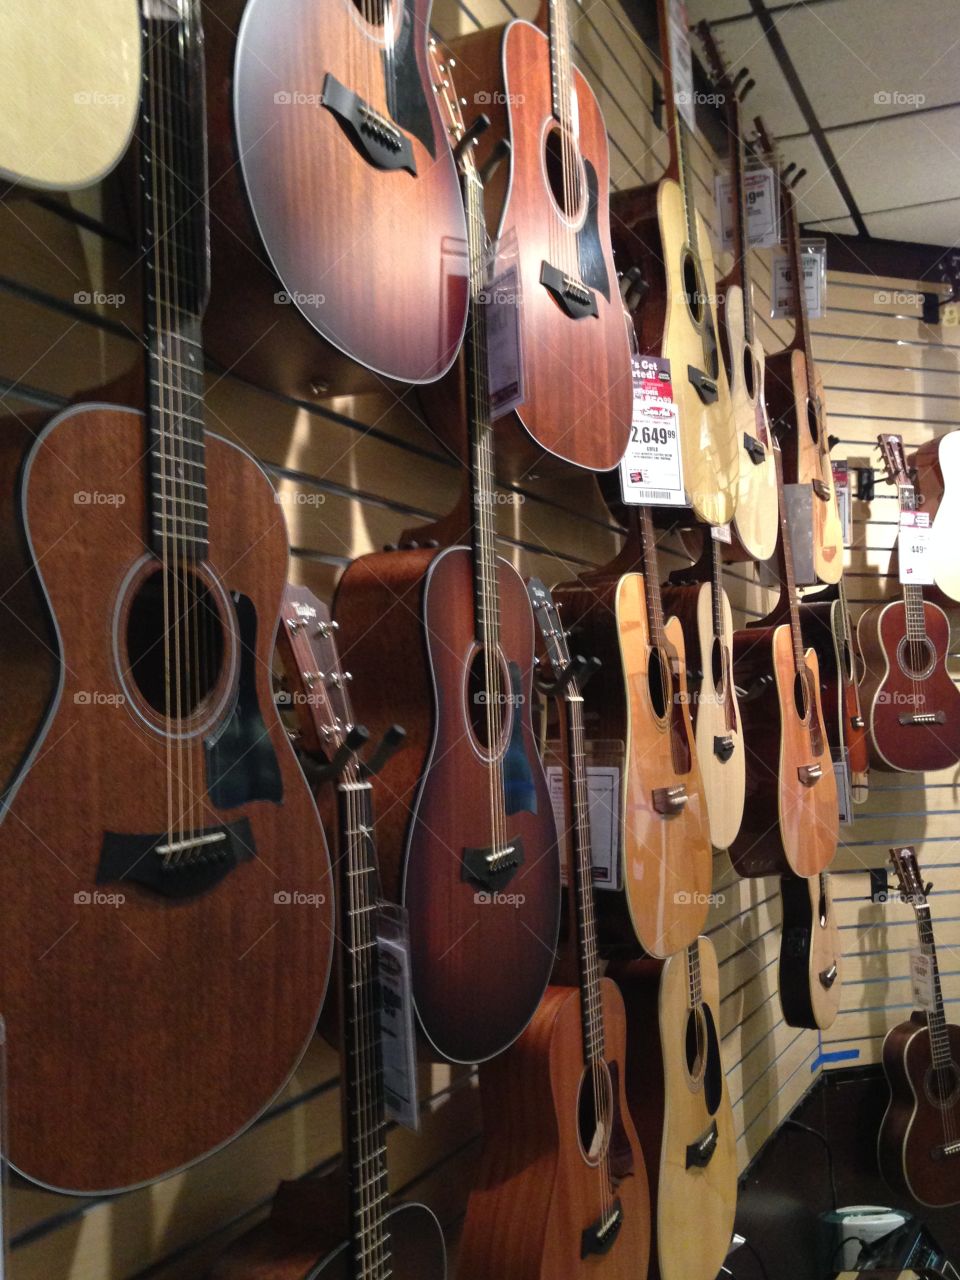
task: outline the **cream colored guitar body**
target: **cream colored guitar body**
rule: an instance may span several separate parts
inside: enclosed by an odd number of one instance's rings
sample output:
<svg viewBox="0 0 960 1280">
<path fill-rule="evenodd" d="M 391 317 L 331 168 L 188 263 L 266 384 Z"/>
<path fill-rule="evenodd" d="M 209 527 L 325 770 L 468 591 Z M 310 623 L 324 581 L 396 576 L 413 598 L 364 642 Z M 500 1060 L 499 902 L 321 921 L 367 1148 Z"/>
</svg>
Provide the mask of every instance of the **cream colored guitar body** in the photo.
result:
<svg viewBox="0 0 960 1280">
<path fill-rule="evenodd" d="M 767 560 L 775 553 L 779 522 L 776 474 L 770 428 L 764 399 L 765 351 L 757 338 L 750 346 L 745 342 L 744 295 L 739 285 L 730 285 L 724 293 L 724 320 L 726 341 L 730 362 L 730 392 L 735 432 L 739 453 L 739 487 L 732 531 L 743 550 L 753 560 Z"/>
<path fill-rule="evenodd" d="M 697 697 L 695 730 L 698 758 L 707 804 L 711 842 L 716 849 L 726 849 L 731 845 L 739 830 L 743 814 L 745 794 L 745 761 L 739 709 L 732 671 L 732 648 L 733 626 L 731 608 L 726 593 L 722 595 L 723 623 L 723 641 L 715 644 L 710 583 L 700 586 L 697 603 L 697 621 L 703 677 Z M 733 751 L 725 759 L 726 750 L 716 751 L 716 743 L 732 742 Z"/>
<path fill-rule="evenodd" d="M 718 335 L 714 299 L 717 295 L 716 274 L 707 226 L 700 214 L 696 215 L 699 253 L 702 277 L 696 288 L 701 294 L 704 316 L 701 327 L 694 324 L 686 297 L 683 264 L 689 257 L 683 197 L 679 184 L 666 178 L 660 182 L 657 197 L 657 214 L 666 269 L 666 304 L 661 354 L 670 360 L 673 397 L 678 406 L 685 483 L 693 511 L 704 522 L 721 525 L 734 519 L 739 494 L 740 456 L 726 372 L 718 348 L 717 395 L 713 403 L 705 403 L 688 377 L 688 368 L 702 369 L 704 364 L 704 327 Z"/>
<path fill-rule="evenodd" d="M 933 523 L 932 544 L 933 574 L 936 585 L 951 600 L 960 601 L 960 556 L 957 551 L 960 546 L 960 497 L 955 482 L 960 473 L 960 431 L 952 431 L 943 436 L 939 444 L 938 459 L 943 481 L 943 492 Z"/>
<path fill-rule="evenodd" d="M 141 49 L 139 5 L 132 0 L 4 0 L 0 8 L 0 43 L 4 58 L 4 73 L 0 80 L 0 180 L 56 191 L 93 185 L 116 165 L 131 139 L 140 97 Z"/>
</svg>

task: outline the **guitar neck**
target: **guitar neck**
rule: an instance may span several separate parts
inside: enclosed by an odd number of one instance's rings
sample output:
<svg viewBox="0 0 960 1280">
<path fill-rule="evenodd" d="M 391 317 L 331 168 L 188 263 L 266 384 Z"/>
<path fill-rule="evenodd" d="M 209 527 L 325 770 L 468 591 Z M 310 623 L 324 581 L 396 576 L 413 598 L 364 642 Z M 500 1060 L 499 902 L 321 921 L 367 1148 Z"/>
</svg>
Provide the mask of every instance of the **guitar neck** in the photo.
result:
<svg viewBox="0 0 960 1280">
<path fill-rule="evenodd" d="M 754 338 L 753 312 L 749 262 L 749 249 L 745 181 L 746 174 L 745 155 L 739 106 L 735 93 L 728 90 L 729 111 L 728 116 L 730 135 L 731 163 L 733 187 L 733 219 L 735 258 L 733 272 L 734 278 L 741 288 L 743 296 L 744 334 L 747 345 L 752 345 Z"/>
<path fill-rule="evenodd" d="M 145 70 L 139 129 L 145 299 L 146 369 L 150 459 L 149 512 L 151 545 L 160 557 L 195 562 L 207 555 L 207 505 L 203 412 L 203 353 L 200 327 L 208 290 L 207 178 L 202 40 L 198 0 L 171 0 L 150 7 L 142 29 Z"/>
<path fill-rule="evenodd" d="M 796 673 L 800 674 L 805 666 L 804 650 L 794 570 L 791 535 L 785 497 L 781 456 L 779 448 L 774 448 L 775 466 L 777 479 L 780 527 L 780 537 L 778 543 L 778 566 L 783 587 L 781 604 L 785 595 L 790 625 Z"/>
<path fill-rule="evenodd" d="M 722 568 L 721 555 L 717 542 L 708 528 L 705 534 L 710 543 L 711 569 L 711 595 L 713 630 L 714 637 L 719 640 L 723 640 L 724 623 Z"/>
<path fill-rule="evenodd" d="M 573 77 L 573 45 L 569 17 L 568 0 L 548 0 L 548 31 L 551 73 L 552 113 L 567 135 L 572 136 L 572 124 L 574 84 Z"/>
<path fill-rule="evenodd" d="M 659 35 L 663 82 L 664 115 L 669 147 L 669 159 L 666 175 L 678 182 L 682 193 L 688 242 L 695 255 L 698 256 L 698 237 L 692 173 L 687 150 L 687 140 L 688 130 L 676 102 L 674 57 L 669 8 L 669 0 L 658 0 Z"/>
<path fill-rule="evenodd" d="M 934 1001 L 934 1008 L 928 1012 L 928 1023 L 934 1068 L 948 1067 L 952 1061 L 949 1034 L 946 1022 L 941 981 L 930 909 L 928 903 L 915 904 L 918 932 L 921 949 L 930 959 L 933 979 Z"/>
<path fill-rule="evenodd" d="M 792 295 L 795 330 L 791 348 L 803 351 L 806 369 L 807 382 L 812 394 L 815 383 L 815 370 L 806 305 L 806 291 L 804 285 L 798 215 L 793 195 L 787 184 L 781 180 L 781 195 L 787 227 L 788 249 L 792 279 Z"/>
<path fill-rule="evenodd" d="M 651 644 L 655 647 L 663 648 L 665 644 L 664 619 L 655 536 L 650 508 L 642 505 L 639 509 L 639 520 L 643 566 L 644 587 Z"/>
<path fill-rule="evenodd" d="M 699 938 L 688 946 L 686 953 L 687 962 L 689 1007 L 693 1010 L 699 1009 L 703 1002 Z"/>
<path fill-rule="evenodd" d="M 922 642 L 926 640 L 926 619 L 922 586 L 913 583 L 903 582 L 901 588 L 905 611 L 905 625 L 907 640 Z M 917 508 L 915 487 L 911 484 L 901 483 L 898 487 L 900 510 L 907 512 L 915 512 Z"/>
<path fill-rule="evenodd" d="M 344 1068 L 344 1148 L 347 1160 L 354 1266 L 352 1274 L 360 1280 L 385 1280 L 390 1274 L 389 1234 L 387 1224 L 388 1178 L 380 1026 L 377 937 L 378 877 L 372 838 L 373 823 L 370 785 L 353 761 L 337 784 L 343 861 L 341 881 L 342 974 L 341 1019 Z"/>
<path fill-rule="evenodd" d="M 589 813 L 589 799 L 585 757 L 585 738 L 583 720 L 583 699 L 575 679 L 566 693 L 563 705 L 571 817 L 572 882 L 574 895 L 582 1025 L 585 1063 L 600 1063 L 605 1053 L 602 1009 L 601 976 L 598 952 L 593 890 Z"/>
</svg>

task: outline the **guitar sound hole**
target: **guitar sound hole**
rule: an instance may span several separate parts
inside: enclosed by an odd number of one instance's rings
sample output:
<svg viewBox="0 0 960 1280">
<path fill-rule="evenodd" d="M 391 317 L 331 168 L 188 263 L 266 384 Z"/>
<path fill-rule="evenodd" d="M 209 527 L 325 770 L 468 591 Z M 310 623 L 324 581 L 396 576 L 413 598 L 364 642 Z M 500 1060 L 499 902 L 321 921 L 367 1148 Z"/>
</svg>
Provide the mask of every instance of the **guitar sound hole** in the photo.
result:
<svg viewBox="0 0 960 1280">
<path fill-rule="evenodd" d="M 498 686 L 490 689 L 487 684 L 485 650 L 478 646 L 470 665 L 467 684 L 468 713 L 471 726 L 478 742 L 485 751 L 489 751 L 500 741 L 508 707 L 512 697 L 508 674 L 501 662 L 497 662 L 496 671 L 499 681 Z"/>
<path fill-rule="evenodd" d="M 744 382 L 747 394 L 750 399 L 754 399 L 756 391 L 756 373 L 755 362 L 752 350 L 745 346 L 743 354 L 743 370 Z"/>
<path fill-rule="evenodd" d="M 682 266 L 682 276 L 685 299 L 689 310 L 695 324 L 699 326 L 703 323 L 705 299 L 698 264 L 692 253 L 688 249 L 684 255 Z"/>
<path fill-rule="evenodd" d="M 953 1107 L 960 1098 L 960 1070 L 954 1062 L 941 1069 L 931 1067 L 926 1073 L 925 1082 L 925 1090 L 930 1103 L 939 1109 Z"/>
<path fill-rule="evenodd" d="M 809 692 L 805 675 L 802 671 L 795 676 L 794 685 L 794 694 L 795 704 L 798 716 L 801 720 L 806 719 L 809 708 Z"/>
<path fill-rule="evenodd" d="M 820 430 L 818 413 L 813 401 L 808 398 L 807 403 L 807 414 L 808 428 L 812 439 L 815 444 L 819 443 L 820 435 Z"/>
<path fill-rule="evenodd" d="M 596 1070 L 588 1067 L 581 1080 L 578 1102 L 578 1133 L 582 1152 L 589 1163 L 598 1164 L 602 1158 L 609 1142 L 613 1110 L 613 1098 L 612 1085 L 607 1067 L 604 1062 Z"/>
<path fill-rule="evenodd" d="M 545 146 L 545 166 L 551 193 L 559 209 L 569 220 L 575 220 L 580 209 L 582 188 L 579 156 L 575 147 L 571 143 L 566 160 L 566 183 L 564 179 L 564 161 L 563 134 L 559 126 L 554 126 L 547 134 Z"/>
<path fill-rule="evenodd" d="M 222 623 L 212 594 L 198 575 L 179 566 L 159 567 L 143 581 L 130 604 L 126 632 L 127 658 L 133 680 L 147 704 L 160 715 L 182 719 L 192 715 L 216 686 L 223 661 L 224 639 Z"/>
<path fill-rule="evenodd" d="M 912 677 L 921 678 L 925 677 L 931 673 L 936 663 L 936 653 L 930 642 L 926 639 L 911 641 L 905 637 L 900 642 L 897 652 L 898 662 L 902 670 Z"/>
<path fill-rule="evenodd" d="M 706 1047 L 706 1029 L 698 1010 L 692 1010 L 688 1013 L 685 1040 L 685 1055 L 688 1074 L 692 1080 L 698 1080 L 702 1072 Z"/>
<path fill-rule="evenodd" d="M 664 718 L 669 704 L 672 685 L 663 654 L 657 649 L 651 650 L 648 671 L 648 682 L 649 694 L 655 715 L 659 718 Z"/>
<path fill-rule="evenodd" d="M 374 26 L 384 26 L 385 14 L 390 0 L 353 0 L 354 5 L 361 17 L 367 22 Z"/>
<path fill-rule="evenodd" d="M 714 687 L 718 695 L 722 697 L 724 690 L 725 669 L 722 643 L 716 636 L 713 641 L 711 653 L 711 668 Z"/>
</svg>

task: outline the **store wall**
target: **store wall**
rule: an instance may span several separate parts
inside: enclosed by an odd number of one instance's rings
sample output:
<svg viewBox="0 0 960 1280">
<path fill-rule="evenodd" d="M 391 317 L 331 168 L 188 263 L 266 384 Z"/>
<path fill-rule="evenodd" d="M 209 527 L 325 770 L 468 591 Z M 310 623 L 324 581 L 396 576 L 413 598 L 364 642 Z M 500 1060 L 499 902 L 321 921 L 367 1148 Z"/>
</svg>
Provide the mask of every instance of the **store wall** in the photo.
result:
<svg viewBox="0 0 960 1280">
<path fill-rule="evenodd" d="M 942 942 L 960 938 L 958 859 L 951 857 L 950 828 L 957 809 L 951 776 L 876 778 L 870 806 L 845 833 L 836 887 L 848 954 L 843 1013 L 822 1046 L 816 1034 L 785 1027 L 776 992 L 780 907 L 776 880 L 739 881 L 725 856 L 717 856 L 710 932 L 721 961 L 723 1045 L 742 1168 L 814 1079 L 821 1050 L 856 1047 L 865 1061 L 875 1057 L 883 1028 L 907 1007 L 906 950 L 912 941 L 908 913 L 898 906 L 883 911 L 865 904 L 866 866 L 882 863 L 888 838 L 916 839 L 937 883 L 933 905 L 943 919 Z M 201 1274 L 206 1260 L 265 1210 L 276 1181 L 331 1162 L 340 1146 L 336 1055 L 318 1040 L 277 1103 L 245 1136 L 198 1167 L 158 1185 L 115 1199 L 72 1200 L 18 1184 L 11 1195 L 14 1280 L 173 1279 Z M 268 466 L 278 483 L 293 542 L 291 576 L 327 598 L 348 559 L 395 540 L 401 529 L 448 510 L 458 490 L 457 472 L 418 413 L 413 396 L 395 404 L 383 394 L 302 406 L 252 389 L 229 375 L 209 375 L 208 427 L 243 442 Z M 129 215 L 113 184 L 71 198 L 25 199 L 0 207 L 0 379 L 4 413 L 45 416 L 80 393 L 129 369 L 137 356 L 139 297 Z M 920 443 L 955 418 L 956 346 L 894 312 L 919 310 L 882 302 L 882 295 L 914 284 L 831 274 L 828 316 L 816 326 L 815 354 L 823 361 L 831 425 L 852 461 L 866 459 L 874 432 L 904 423 L 908 445 Z M 666 146 L 651 116 L 654 62 L 616 3 L 593 3 L 579 21 L 576 57 L 598 92 L 611 136 L 611 172 L 618 188 L 655 179 L 666 161 Z M 423 1130 L 419 1137 L 395 1129 L 389 1141 L 394 1190 L 431 1203 L 455 1239 L 474 1167 L 479 1123 L 475 1077 L 467 1070 L 428 1065 L 422 1068 Z M 532 482 L 499 509 L 502 552 L 522 570 L 555 582 L 607 559 L 617 546 L 616 534 L 587 477 Z M 855 605 L 882 596 L 895 516 L 894 502 L 881 488 L 871 508 L 856 505 L 851 592 Z M 441 36 L 506 20 L 514 11 L 496 0 L 466 6 L 443 0 L 434 16 Z M 752 567 L 724 575 L 739 622 L 758 615 L 767 603 Z M 791 326 L 769 321 L 767 255 L 754 255 L 759 337 L 772 350 L 784 344 Z M 714 229 L 713 171 L 725 162 L 698 143 L 693 149 L 699 206 Z M 663 573 L 684 561 L 669 543 L 663 552 Z M 83 296 L 97 292 L 122 297 L 91 305 Z M 956 964 L 944 956 L 948 987 Z"/>
</svg>

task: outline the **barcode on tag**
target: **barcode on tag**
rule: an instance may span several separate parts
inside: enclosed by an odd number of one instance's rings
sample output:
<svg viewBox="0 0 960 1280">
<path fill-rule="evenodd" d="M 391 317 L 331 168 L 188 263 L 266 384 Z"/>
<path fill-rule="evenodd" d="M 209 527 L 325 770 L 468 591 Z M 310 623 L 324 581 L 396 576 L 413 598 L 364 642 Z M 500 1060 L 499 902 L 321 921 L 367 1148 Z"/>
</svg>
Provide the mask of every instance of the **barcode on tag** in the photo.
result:
<svg viewBox="0 0 960 1280">
<path fill-rule="evenodd" d="M 934 981 L 932 957 L 921 951 L 915 949 L 911 954 L 911 977 L 914 1003 L 921 1009 L 925 1011 L 932 1011 L 935 1006 Z"/>
</svg>

